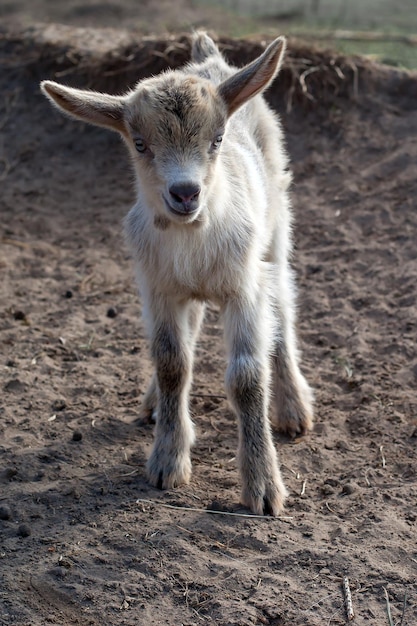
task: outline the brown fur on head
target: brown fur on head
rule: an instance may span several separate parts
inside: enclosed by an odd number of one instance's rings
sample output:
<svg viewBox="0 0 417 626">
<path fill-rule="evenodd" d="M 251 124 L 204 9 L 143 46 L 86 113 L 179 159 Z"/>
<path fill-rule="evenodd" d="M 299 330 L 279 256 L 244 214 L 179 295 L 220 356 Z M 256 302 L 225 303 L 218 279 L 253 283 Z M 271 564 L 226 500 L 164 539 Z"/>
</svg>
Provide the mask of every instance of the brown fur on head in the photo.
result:
<svg viewBox="0 0 417 626">
<path fill-rule="evenodd" d="M 225 125 L 227 116 L 227 107 L 224 101 L 218 96 L 216 88 L 210 81 L 199 77 L 177 71 L 166 73 L 154 78 L 148 79 L 139 84 L 137 90 L 129 97 L 126 112 L 126 120 L 132 128 L 138 124 L 144 126 L 152 126 L 152 120 L 157 124 L 161 121 L 164 125 L 158 129 L 161 135 L 161 139 L 165 140 L 166 136 L 162 134 L 166 129 L 169 138 L 172 128 L 176 134 L 185 134 L 185 139 L 190 140 L 204 128 L 208 137 L 214 129 Z"/>
</svg>

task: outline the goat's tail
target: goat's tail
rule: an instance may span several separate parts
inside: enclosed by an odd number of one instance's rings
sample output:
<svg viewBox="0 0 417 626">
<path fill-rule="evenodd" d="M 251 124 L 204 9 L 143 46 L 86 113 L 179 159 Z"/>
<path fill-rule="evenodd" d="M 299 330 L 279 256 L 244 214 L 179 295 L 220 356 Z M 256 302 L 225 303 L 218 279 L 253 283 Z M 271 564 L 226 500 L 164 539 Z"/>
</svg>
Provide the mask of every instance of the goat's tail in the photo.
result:
<svg viewBox="0 0 417 626">
<path fill-rule="evenodd" d="M 221 56 L 218 48 L 214 41 L 204 32 L 198 30 L 193 36 L 191 55 L 192 61 L 198 63 L 202 62 L 211 56 Z"/>
</svg>

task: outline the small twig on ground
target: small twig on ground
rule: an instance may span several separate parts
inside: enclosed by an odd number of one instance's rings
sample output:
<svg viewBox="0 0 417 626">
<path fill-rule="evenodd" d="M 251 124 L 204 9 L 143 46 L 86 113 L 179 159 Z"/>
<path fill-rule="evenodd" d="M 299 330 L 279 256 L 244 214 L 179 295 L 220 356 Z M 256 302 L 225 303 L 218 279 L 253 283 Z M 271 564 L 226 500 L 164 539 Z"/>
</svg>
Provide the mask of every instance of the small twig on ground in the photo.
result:
<svg viewBox="0 0 417 626">
<path fill-rule="evenodd" d="M 401 620 L 399 626 L 403 626 L 407 601 L 407 593 L 405 592 L 404 596 L 403 607 L 402 611 Z"/>
<path fill-rule="evenodd" d="M 16 240 L 12 239 L 6 237 L 1 239 L 1 243 L 14 246 L 22 249 L 26 249 L 30 248 L 30 244 Z"/>
<path fill-rule="evenodd" d="M 327 501 L 325 503 L 327 509 L 333 514 L 338 515 L 329 505 Z"/>
<path fill-rule="evenodd" d="M 212 621 L 210 620 L 212 619 L 208 616 L 204 616 L 204 617 L 198 613 L 198 611 L 192 607 L 191 608 L 192 612 L 196 614 L 196 615 L 199 619 L 204 621 L 204 619 Z"/>
<path fill-rule="evenodd" d="M 310 74 L 319 71 L 320 67 L 311 67 L 303 72 L 299 77 L 299 81 L 303 92 L 306 97 L 314 102 L 315 98 L 309 92 L 306 83 L 306 77 Z"/>
<path fill-rule="evenodd" d="M 379 448 L 380 454 L 381 454 L 382 462 L 382 467 L 385 468 L 386 466 L 386 460 L 383 451 L 383 446 L 382 444 Z"/>
<path fill-rule="evenodd" d="M 309 613 L 313 611 L 315 609 L 324 605 L 325 602 L 330 600 L 334 598 L 340 594 L 339 590 L 337 591 L 327 595 L 317 601 L 307 608 L 305 609 L 301 609 L 301 613 Z"/>
<path fill-rule="evenodd" d="M 301 493 L 300 491 L 300 496 L 304 496 L 305 494 L 307 480 L 304 480 L 302 486 Z"/>
<path fill-rule="evenodd" d="M 386 607 L 389 624 L 389 626 L 394 626 L 394 623 L 392 617 L 390 603 L 389 596 L 387 591 L 385 587 L 383 587 L 384 592 L 386 601 Z"/>
<path fill-rule="evenodd" d="M 340 80 L 344 80 L 345 78 L 345 77 L 340 67 L 338 66 L 333 62 L 334 63 L 330 62 L 331 66 L 334 70 L 337 75 L 340 79 Z"/>
<path fill-rule="evenodd" d="M 187 533 L 192 535 L 193 533 L 193 532 L 183 527 L 176 524 L 175 526 L 182 531 L 186 532 Z"/>
<path fill-rule="evenodd" d="M 251 519 L 266 519 L 270 520 L 274 519 L 282 521 L 289 521 L 293 520 L 293 517 L 287 516 L 280 516 L 273 518 L 269 516 L 250 514 L 232 512 L 199 508 L 172 505 L 158 501 L 154 501 L 140 498 L 136 500 L 137 505 L 142 502 L 149 504 L 163 506 L 161 507 L 187 512 L 197 512 L 202 513 L 217 514 L 236 517 L 241 517 Z"/>
<path fill-rule="evenodd" d="M 210 423 L 212 427 L 216 432 L 220 433 L 222 432 L 221 429 L 218 428 L 213 422 L 213 417 L 210 417 Z"/>
<path fill-rule="evenodd" d="M 128 477 L 133 475 L 137 473 L 138 473 L 138 471 L 140 470 L 136 469 L 132 471 L 127 473 L 120 474 L 120 477 Z"/>
<path fill-rule="evenodd" d="M 287 465 L 281 463 L 281 467 L 284 467 L 293 474 L 297 477 L 297 480 L 299 477 L 299 473 L 298 473 Z"/>
<path fill-rule="evenodd" d="M 351 61 L 350 60 L 348 64 L 350 68 L 351 67 L 353 74 L 353 90 L 354 98 L 357 99 L 358 97 L 358 90 L 359 92 L 358 83 L 358 69 L 356 65 L 356 64 Z"/>
<path fill-rule="evenodd" d="M 349 583 L 348 577 L 344 577 L 343 580 L 343 591 L 344 591 L 346 611 L 347 617 L 349 621 L 353 620 L 355 616 L 353 608 L 352 598 Z"/>
</svg>

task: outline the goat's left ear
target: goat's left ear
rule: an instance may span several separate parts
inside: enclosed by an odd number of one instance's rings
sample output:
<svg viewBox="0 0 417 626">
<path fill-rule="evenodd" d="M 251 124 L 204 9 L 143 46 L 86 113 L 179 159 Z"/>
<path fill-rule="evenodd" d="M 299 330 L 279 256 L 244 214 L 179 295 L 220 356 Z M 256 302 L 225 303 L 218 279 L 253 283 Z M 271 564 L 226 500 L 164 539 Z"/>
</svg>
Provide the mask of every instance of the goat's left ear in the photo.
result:
<svg viewBox="0 0 417 626">
<path fill-rule="evenodd" d="M 229 116 L 249 99 L 260 93 L 268 87 L 279 72 L 282 62 L 286 47 L 286 41 L 284 37 L 279 37 L 268 46 L 263 54 L 259 57 L 219 85 L 218 90 L 219 94 L 227 104 Z"/>
<path fill-rule="evenodd" d="M 73 117 L 92 124 L 106 127 L 124 134 L 126 133 L 126 129 L 123 116 L 124 102 L 122 97 L 114 96 L 91 91 L 75 89 L 61 85 L 53 81 L 43 81 L 41 84 L 41 90 L 56 107 Z"/>
</svg>

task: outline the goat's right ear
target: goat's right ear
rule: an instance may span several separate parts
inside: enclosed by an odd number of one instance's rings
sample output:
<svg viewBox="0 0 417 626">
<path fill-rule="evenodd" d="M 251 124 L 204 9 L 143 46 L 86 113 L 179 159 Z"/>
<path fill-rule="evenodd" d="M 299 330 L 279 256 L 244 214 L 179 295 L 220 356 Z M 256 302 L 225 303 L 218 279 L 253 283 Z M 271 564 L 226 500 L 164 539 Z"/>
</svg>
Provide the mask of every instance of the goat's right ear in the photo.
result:
<svg viewBox="0 0 417 626">
<path fill-rule="evenodd" d="M 279 37 L 269 45 L 261 56 L 238 71 L 219 85 L 218 90 L 220 95 L 227 104 L 229 116 L 251 98 L 265 90 L 272 82 L 278 73 L 281 67 L 286 47 L 286 41 L 284 37 Z"/>
<path fill-rule="evenodd" d="M 96 125 L 106 127 L 126 135 L 126 128 L 124 122 L 123 112 L 124 108 L 124 99 L 121 97 L 90 91 L 66 87 L 55 82 L 46 80 L 41 82 L 41 90 L 56 107 L 68 114 L 80 120 Z"/>
</svg>

